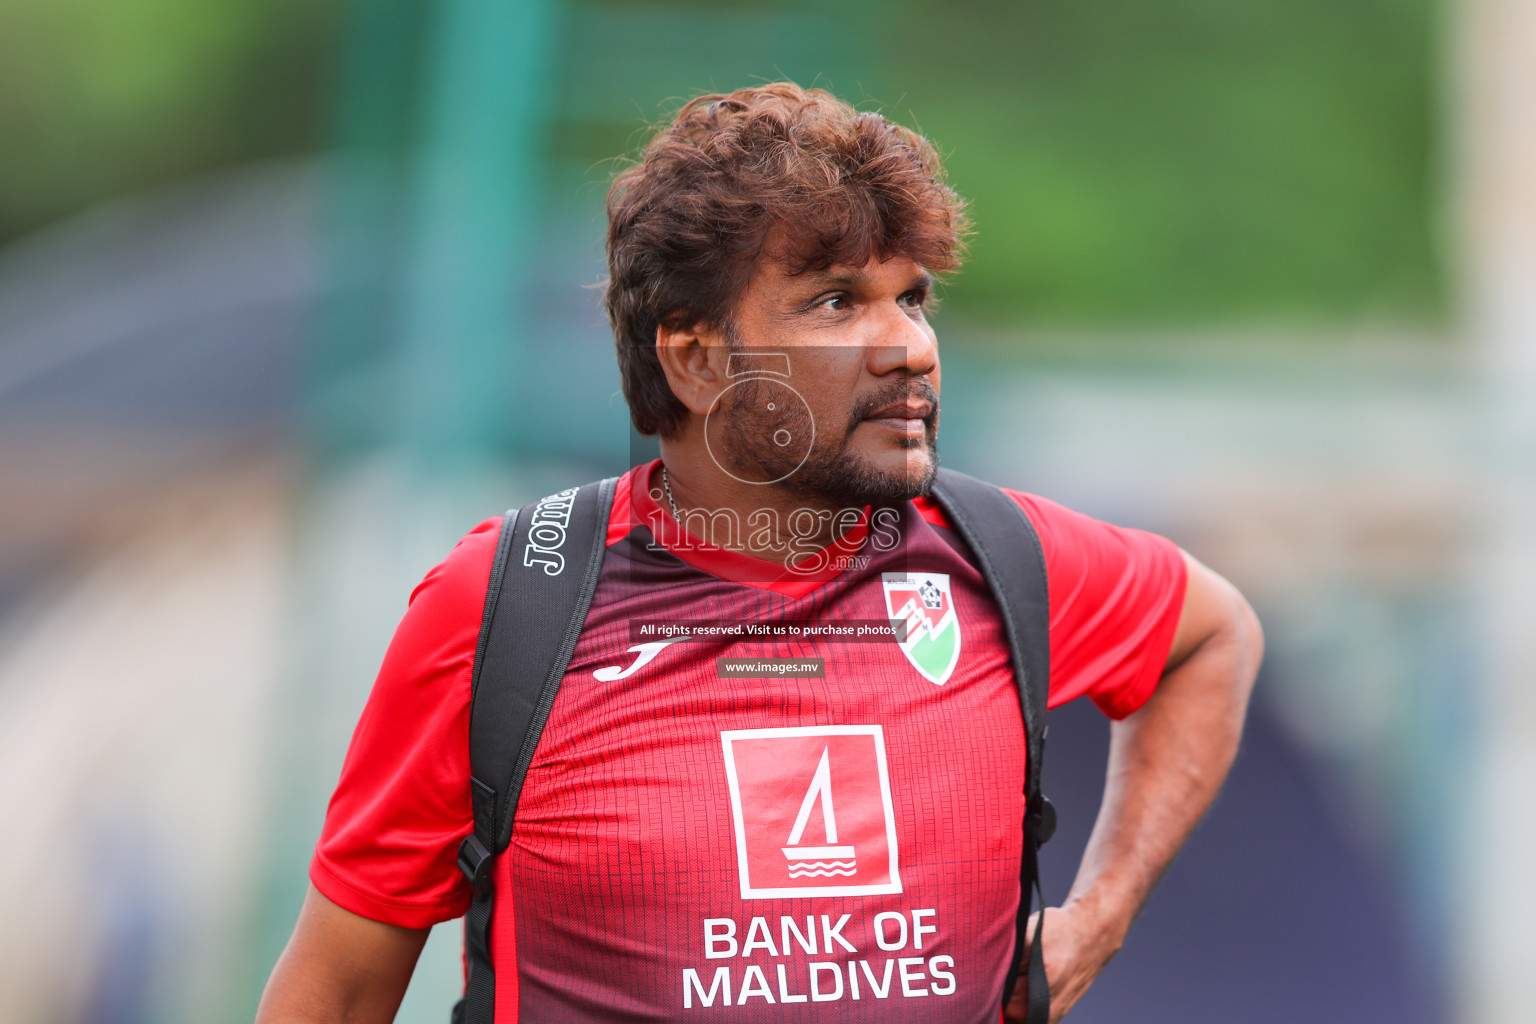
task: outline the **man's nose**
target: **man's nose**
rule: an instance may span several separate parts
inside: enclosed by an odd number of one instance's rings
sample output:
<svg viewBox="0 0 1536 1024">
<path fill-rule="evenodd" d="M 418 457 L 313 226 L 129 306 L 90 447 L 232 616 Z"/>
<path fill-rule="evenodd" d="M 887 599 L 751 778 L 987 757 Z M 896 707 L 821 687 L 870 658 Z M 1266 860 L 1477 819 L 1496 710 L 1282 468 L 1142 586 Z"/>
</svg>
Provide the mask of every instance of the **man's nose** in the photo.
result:
<svg viewBox="0 0 1536 1024">
<path fill-rule="evenodd" d="M 931 329 L 924 324 L 913 320 L 903 308 L 893 306 L 892 310 L 882 318 L 878 335 L 870 344 L 870 372 L 879 375 L 903 369 L 914 376 L 932 373 L 938 362 L 937 343 Z"/>
</svg>

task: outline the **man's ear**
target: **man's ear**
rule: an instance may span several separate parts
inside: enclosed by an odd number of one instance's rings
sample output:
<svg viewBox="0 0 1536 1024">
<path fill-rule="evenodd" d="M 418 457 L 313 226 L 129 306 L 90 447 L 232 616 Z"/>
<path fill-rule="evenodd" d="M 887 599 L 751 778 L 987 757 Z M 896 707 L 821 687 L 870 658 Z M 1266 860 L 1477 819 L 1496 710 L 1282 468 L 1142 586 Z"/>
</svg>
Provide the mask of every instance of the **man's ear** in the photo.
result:
<svg viewBox="0 0 1536 1024">
<path fill-rule="evenodd" d="M 657 355 L 674 395 L 695 415 L 703 417 L 709 414 L 728 382 L 725 372 L 728 352 L 723 333 L 696 324 L 685 327 L 669 327 L 664 324 L 658 326 L 656 338 Z"/>
</svg>

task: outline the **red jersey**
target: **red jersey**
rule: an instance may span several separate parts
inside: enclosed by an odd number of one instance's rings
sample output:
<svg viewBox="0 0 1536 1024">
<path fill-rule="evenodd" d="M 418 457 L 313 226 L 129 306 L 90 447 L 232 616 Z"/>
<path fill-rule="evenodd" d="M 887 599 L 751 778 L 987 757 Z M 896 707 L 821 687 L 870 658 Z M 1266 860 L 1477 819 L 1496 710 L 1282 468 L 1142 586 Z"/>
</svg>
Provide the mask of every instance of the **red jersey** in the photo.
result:
<svg viewBox="0 0 1536 1024">
<path fill-rule="evenodd" d="M 498 1024 L 521 1020 L 996 1021 L 1014 939 L 1024 786 L 1024 732 L 1003 624 L 984 578 L 936 505 L 924 498 L 864 519 L 805 573 L 792 571 L 690 538 L 647 491 L 653 462 L 620 478 L 595 598 L 526 777 L 508 849 L 495 863 L 497 898 L 491 936 Z M 464 914 L 471 894 L 454 858 L 472 828 L 468 734 L 472 666 L 500 519 L 479 524 L 415 590 L 354 735 L 311 868 L 312 882 L 337 905 L 375 920 L 418 929 Z M 1050 706 L 1087 695 L 1112 718 L 1139 708 L 1159 680 L 1181 609 L 1186 569 L 1175 545 L 1154 535 L 1107 525 L 1036 497 L 1009 491 L 1040 535 L 1050 592 Z M 853 635 L 859 623 L 906 622 L 905 638 L 873 642 Z M 727 623 L 718 633 L 681 640 L 667 634 L 668 623 Z M 747 624 L 799 622 L 797 634 L 755 635 Z M 894 547 L 876 543 L 882 529 L 901 539 Z"/>
</svg>

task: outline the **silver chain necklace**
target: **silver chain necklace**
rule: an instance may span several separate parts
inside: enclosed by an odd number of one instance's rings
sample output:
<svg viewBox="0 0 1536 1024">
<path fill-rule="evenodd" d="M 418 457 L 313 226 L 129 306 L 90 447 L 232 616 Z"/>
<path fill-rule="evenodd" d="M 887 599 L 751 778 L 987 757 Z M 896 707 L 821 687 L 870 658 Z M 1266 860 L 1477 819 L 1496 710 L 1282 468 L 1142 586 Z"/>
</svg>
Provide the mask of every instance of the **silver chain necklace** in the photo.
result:
<svg viewBox="0 0 1536 1024">
<path fill-rule="evenodd" d="M 673 495 L 666 466 L 664 464 L 662 468 L 662 475 L 665 495 L 667 499 L 675 520 L 681 523 L 681 516 Z"/>
</svg>

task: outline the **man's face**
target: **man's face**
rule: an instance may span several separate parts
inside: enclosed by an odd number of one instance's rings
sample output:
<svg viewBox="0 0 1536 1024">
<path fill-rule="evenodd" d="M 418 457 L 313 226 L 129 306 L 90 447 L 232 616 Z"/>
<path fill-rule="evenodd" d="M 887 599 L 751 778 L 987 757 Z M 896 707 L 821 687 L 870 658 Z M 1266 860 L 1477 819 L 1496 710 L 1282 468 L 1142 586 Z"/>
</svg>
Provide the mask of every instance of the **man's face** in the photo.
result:
<svg viewBox="0 0 1536 1024">
<path fill-rule="evenodd" d="M 904 501 L 927 491 L 937 467 L 936 443 L 940 374 L 936 337 L 924 314 L 932 284 L 930 276 L 909 258 L 896 257 L 883 262 L 873 258 L 862 267 L 838 266 L 791 276 L 778 261 L 764 260 L 737 302 L 731 336 L 730 378 L 704 428 L 711 454 L 721 468 L 741 481 L 780 485 L 794 493 L 851 506 Z"/>
</svg>

